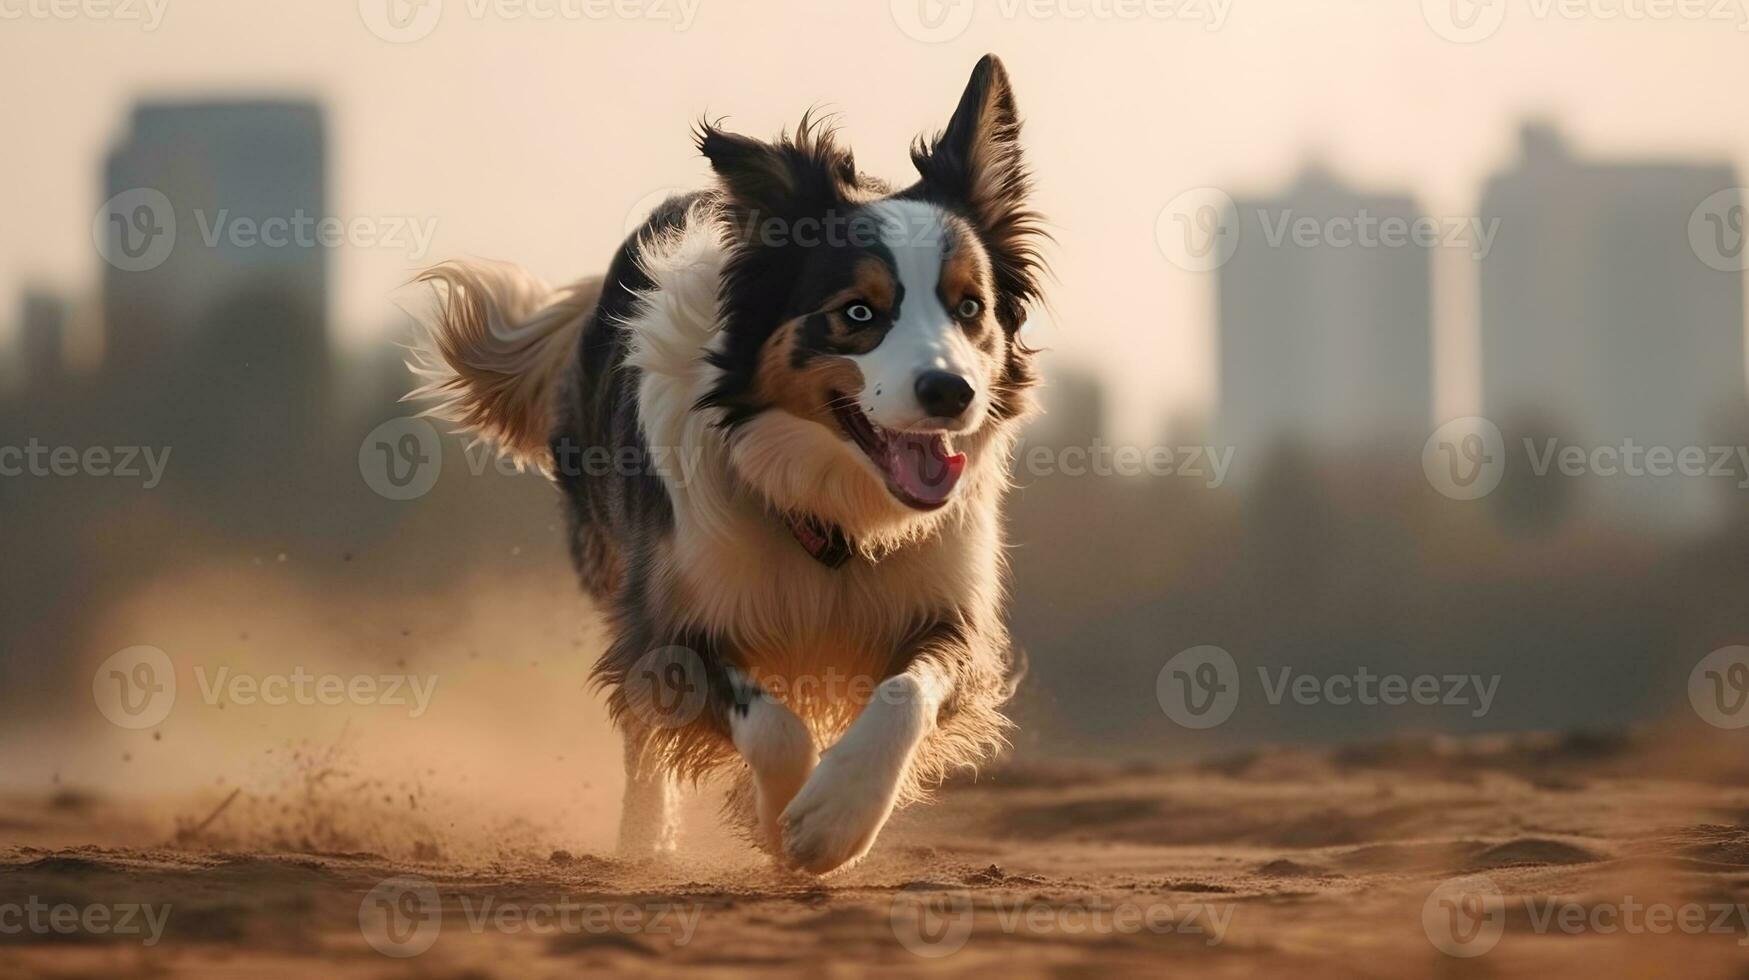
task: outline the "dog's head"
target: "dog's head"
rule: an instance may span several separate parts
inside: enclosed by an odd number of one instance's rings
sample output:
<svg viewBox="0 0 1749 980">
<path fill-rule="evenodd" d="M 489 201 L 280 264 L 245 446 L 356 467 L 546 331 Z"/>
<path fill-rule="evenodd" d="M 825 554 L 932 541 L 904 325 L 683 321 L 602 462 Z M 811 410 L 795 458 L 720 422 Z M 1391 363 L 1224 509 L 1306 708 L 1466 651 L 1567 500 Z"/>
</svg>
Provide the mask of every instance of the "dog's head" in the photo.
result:
<svg viewBox="0 0 1749 980">
<path fill-rule="evenodd" d="M 722 329 L 708 356 L 718 375 L 700 407 L 720 412 L 736 473 L 781 509 L 831 520 L 858 537 L 897 534 L 1001 477 L 1007 443 L 998 437 L 1030 410 L 1031 355 L 1018 336 L 1030 304 L 1039 297 L 1038 219 L 1027 203 L 1029 181 L 1018 143 L 1020 123 L 1006 71 L 988 55 L 977 66 L 945 130 L 912 148 L 919 181 L 895 193 L 858 174 L 850 152 L 805 117 L 796 133 L 771 144 L 703 125 L 697 143 L 719 177 L 731 252 L 721 286 Z"/>
</svg>

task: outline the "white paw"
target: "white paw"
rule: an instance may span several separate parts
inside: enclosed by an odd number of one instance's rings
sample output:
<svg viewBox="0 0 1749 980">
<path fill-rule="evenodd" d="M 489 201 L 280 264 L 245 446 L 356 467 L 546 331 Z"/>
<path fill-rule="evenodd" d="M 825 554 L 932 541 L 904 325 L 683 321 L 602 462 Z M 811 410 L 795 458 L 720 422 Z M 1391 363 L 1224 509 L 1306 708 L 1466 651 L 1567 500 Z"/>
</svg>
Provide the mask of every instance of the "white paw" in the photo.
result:
<svg viewBox="0 0 1749 980">
<path fill-rule="evenodd" d="M 757 845 L 774 855 L 782 855 L 781 813 L 802 788 L 817 763 L 818 755 L 806 726 L 786 708 L 761 694 L 742 711 L 730 712 L 731 735 L 735 745 L 749 765 L 753 782 Z"/>
<path fill-rule="evenodd" d="M 894 808 L 897 777 L 878 764 L 869 765 L 870 760 L 837 750 L 827 753 L 799 793 L 781 814 L 782 856 L 791 865 L 819 875 L 844 867 L 865 855 Z"/>
</svg>

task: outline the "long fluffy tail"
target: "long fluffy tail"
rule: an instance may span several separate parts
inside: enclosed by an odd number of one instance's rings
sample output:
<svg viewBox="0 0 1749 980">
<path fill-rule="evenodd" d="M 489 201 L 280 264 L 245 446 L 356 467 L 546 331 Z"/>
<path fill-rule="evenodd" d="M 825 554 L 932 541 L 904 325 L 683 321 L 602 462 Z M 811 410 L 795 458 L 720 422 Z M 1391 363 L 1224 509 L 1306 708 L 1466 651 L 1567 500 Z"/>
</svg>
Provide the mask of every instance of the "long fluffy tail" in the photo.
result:
<svg viewBox="0 0 1749 980">
<path fill-rule="evenodd" d="M 423 383 L 406 398 L 431 402 L 422 415 L 448 420 L 493 443 L 520 466 L 535 466 L 550 474 L 552 462 L 548 443 L 554 420 L 554 396 L 563 371 L 573 363 L 577 340 L 599 299 L 604 280 L 592 276 L 555 291 L 539 278 L 511 264 L 496 262 L 446 262 L 423 272 L 416 281 L 433 284 L 437 305 L 427 318 L 407 366 Z"/>
</svg>

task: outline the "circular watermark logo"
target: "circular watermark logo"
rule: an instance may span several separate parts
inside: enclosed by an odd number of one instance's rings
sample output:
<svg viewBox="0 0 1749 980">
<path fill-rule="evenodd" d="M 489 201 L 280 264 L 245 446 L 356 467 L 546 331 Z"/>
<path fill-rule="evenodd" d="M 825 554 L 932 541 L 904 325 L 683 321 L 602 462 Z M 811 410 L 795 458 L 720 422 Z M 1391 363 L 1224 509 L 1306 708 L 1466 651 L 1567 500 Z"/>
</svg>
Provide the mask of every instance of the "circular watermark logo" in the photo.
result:
<svg viewBox="0 0 1749 980">
<path fill-rule="evenodd" d="M 1700 203 L 1691 214 L 1688 224 L 1688 235 L 1691 248 L 1701 261 L 1714 270 L 1736 273 L 1749 269 L 1749 188 L 1729 188 L 1712 194 Z"/>
<path fill-rule="evenodd" d="M 97 210 L 92 223 L 93 241 L 99 253 L 108 264 L 124 272 L 143 272 L 156 268 L 168 259 L 175 245 L 177 230 L 175 209 L 167 196 L 155 188 L 133 188 L 112 196 Z"/>
<path fill-rule="evenodd" d="M 1155 228 L 1157 246 L 1174 265 L 1192 272 L 1212 272 L 1226 263 L 1238 248 L 1239 224 L 1236 203 L 1225 191 L 1211 187 L 1201 187 L 1182 192 L 1171 200 L 1158 215 Z"/>
<path fill-rule="evenodd" d="M 1691 673 L 1688 686 L 1690 702 L 1697 714 L 1709 724 L 1722 729 L 1737 729 L 1749 727 L 1749 646 L 1731 646 L 1714 651 L 1698 663 Z"/>
<path fill-rule="evenodd" d="M 1499 486 L 1506 470 L 1506 454 L 1504 438 L 1499 427 L 1486 418 L 1472 416 L 1452 420 L 1438 427 L 1424 444 L 1422 458 L 1424 473 L 1430 484 L 1444 496 L 1457 500 L 1474 500 L 1487 496 Z"/>
<path fill-rule="evenodd" d="M 653 727 L 668 729 L 684 727 L 697 719 L 704 709 L 709 697 L 709 686 L 704 662 L 698 653 L 684 646 L 665 646 L 651 650 L 640 658 L 627 673 L 621 685 L 621 692 L 629 709 L 643 722 Z"/>
<path fill-rule="evenodd" d="M 442 15 L 442 0 L 358 0 L 358 8 L 361 18 L 369 30 L 378 37 L 392 43 L 409 43 L 425 38 L 435 29 Z"/>
<path fill-rule="evenodd" d="M 437 29 L 437 21 L 442 18 L 442 0 L 359 0 L 359 16 L 375 36 L 394 44 L 408 44 L 428 35 Z"/>
<path fill-rule="evenodd" d="M 964 947 L 970 939 L 974 924 L 974 910 L 969 894 L 958 890 L 936 891 L 913 891 L 898 892 L 890 906 L 889 921 L 895 937 L 904 948 L 917 956 L 934 959 L 950 956 Z"/>
<path fill-rule="evenodd" d="M 358 918 L 361 932 L 367 943 L 380 954 L 396 958 L 409 958 L 425 952 L 436 942 L 441 931 L 441 904 L 436 888 L 431 882 L 416 876 L 398 876 L 384 880 L 367 892 L 360 904 Z"/>
<path fill-rule="evenodd" d="M 142 645 L 127 648 L 113 654 L 100 664 L 93 676 L 92 687 L 95 703 L 106 719 L 121 728 L 135 730 L 153 727 L 163 722 L 169 715 L 176 699 L 177 684 L 174 666 L 166 653 L 159 648 Z"/>
<path fill-rule="evenodd" d="M 442 468 L 442 449 L 439 434 L 427 419 L 415 417 L 402 417 L 382 423 L 365 436 L 358 451 L 358 466 L 363 479 L 372 490 L 384 498 L 397 501 L 417 499 L 430 491 L 440 476 Z"/>
<path fill-rule="evenodd" d="M 679 187 L 664 187 L 652 191 L 637 199 L 626 213 L 623 225 L 623 233 L 628 236 L 637 231 L 656 208 L 672 197 L 687 193 L 687 189 Z"/>
<path fill-rule="evenodd" d="M 1490 879 L 1480 874 L 1447 880 L 1436 887 L 1424 902 L 1422 920 L 1424 931 L 1433 945 L 1447 955 L 1460 958 L 1483 956 L 1497 945 L 1505 930 L 1505 898 Z"/>
<path fill-rule="evenodd" d="M 1422 0 L 1422 12 L 1427 23 L 1438 36 L 1453 43 L 1470 44 L 1485 40 L 1497 32 L 1506 19 L 1506 0 Z"/>
<path fill-rule="evenodd" d="M 1186 728 L 1195 729 L 1213 728 L 1227 721 L 1237 707 L 1240 691 L 1238 667 L 1232 656 L 1219 646 L 1203 645 L 1179 652 L 1166 663 L 1157 676 L 1156 693 L 1159 704 L 1171 720 Z"/>
<path fill-rule="evenodd" d="M 933 44 L 951 41 L 964 33 L 975 15 L 975 0 L 890 0 L 890 14 L 902 33 L 916 41 Z"/>
</svg>

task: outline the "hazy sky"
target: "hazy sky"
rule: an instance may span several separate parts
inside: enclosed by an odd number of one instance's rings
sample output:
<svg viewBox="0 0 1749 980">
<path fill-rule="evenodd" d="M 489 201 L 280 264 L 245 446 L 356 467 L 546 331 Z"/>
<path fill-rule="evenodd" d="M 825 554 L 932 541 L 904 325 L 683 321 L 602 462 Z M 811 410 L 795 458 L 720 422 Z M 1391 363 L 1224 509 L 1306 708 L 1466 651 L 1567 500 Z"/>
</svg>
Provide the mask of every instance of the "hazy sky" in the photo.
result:
<svg viewBox="0 0 1749 980">
<path fill-rule="evenodd" d="M 1203 409 L 1212 395 L 1212 279 L 1172 266 L 1155 243 L 1160 209 L 1183 190 L 1214 185 L 1235 194 L 1275 190 L 1313 154 L 1365 189 L 1413 193 L 1430 216 L 1469 216 L 1484 176 L 1513 159 L 1517 121 L 1530 112 L 1559 120 L 1581 151 L 1597 155 L 1707 157 L 1749 164 L 1749 131 L 1739 103 L 1749 86 L 1748 0 L 1619 0 L 1456 3 L 1459 14 L 1506 15 L 1491 37 L 1454 44 L 1430 25 L 1451 22 L 1447 0 L 1110 0 L 739 0 L 617 0 L 620 17 L 608 0 L 430 0 L 405 23 L 422 39 L 394 44 L 373 33 L 366 19 L 393 33 L 376 0 L 0 0 L 0 127 L 10 146 L 0 157 L 0 310 L 10 311 L 27 281 L 89 296 L 100 274 L 89 226 L 102 198 L 99 165 L 135 98 L 292 94 L 319 98 L 329 110 L 331 206 L 340 218 L 408 218 L 434 229 L 430 255 L 412 255 L 412 243 L 336 250 L 334 324 L 342 344 L 369 339 L 395 320 L 387 296 L 416 266 L 458 253 L 516 259 L 555 281 L 602 269 L 637 203 L 666 188 L 700 184 L 705 170 L 689 145 L 688 125 L 706 111 L 749 133 L 768 136 L 815 102 L 837 109 L 864 169 L 905 180 L 909 138 L 943 124 L 977 55 L 994 50 L 1008 61 L 1028 123 L 1026 142 L 1056 236 L 1054 313 L 1041 338 L 1068 359 L 1098 367 L 1116 386 L 1121 436 L 1146 439 L 1168 413 Z M 1438 401 L 1442 413 L 1468 408 L 1475 387 L 1467 260 L 1439 256 Z M 931 24 L 955 37 L 934 44 L 913 38 Z"/>
</svg>

